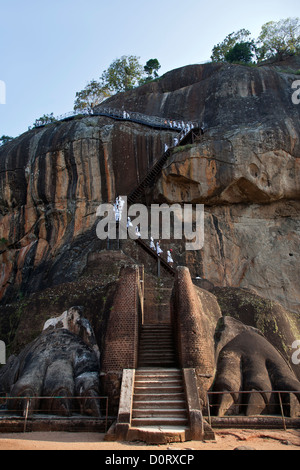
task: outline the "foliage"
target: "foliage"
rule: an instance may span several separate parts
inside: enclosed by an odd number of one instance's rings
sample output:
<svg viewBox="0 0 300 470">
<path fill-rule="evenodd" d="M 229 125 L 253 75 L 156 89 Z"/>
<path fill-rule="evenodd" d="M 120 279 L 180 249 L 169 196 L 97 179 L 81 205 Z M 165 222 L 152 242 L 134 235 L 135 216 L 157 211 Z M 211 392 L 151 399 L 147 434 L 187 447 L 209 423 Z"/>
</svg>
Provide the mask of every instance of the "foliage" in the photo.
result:
<svg viewBox="0 0 300 470">
<path fill-rule="evenodd" d="M 162 67 L 157 59 L 150 59 L 150 61 L 149 59 L 144 67 L 144 70 L 148 77 L 152 79 L 158 78 L 158 70 Z"/>
<path fill-rule="evenodd" d="M 227 62 L 234 63 L 245 63 L 247 64 L 252 62 L 253 55 L 254 45 L 253 41 L 249 42 L 244 42 L 238 43 L 225 54 L 225 59 Z"/>
<path fill-rule="evenodd" d="M 251 34 L 248 30 L 242 29 L 237 32 L 233 32 L 226 37 L 222 42 L 213 47 L 211 58 L 212 62 L 234 62 L 251 63 L 255 54 L 258 62 L 272 58 L 280 60 L 289 55 L 300 53 L 300 29 L 299 18 L 287 18 L 277 22 L 271 21 L 263 25 L 259 36 L 257 40 L 250 39 Z"/>
<path fill-rule="evenodd" d="M 226 36 L 223 42 L 220 43 L 215 46 L 212 51 L 211 60 L 214 62 L 226 62 L 226 55 L 237 43 L 241 43 L 245 42 L 251 35 L 250 31 L 242 29 L 237 32 L 234 32 Z"/>
<path fill-rule="evenodd" d="M 275 57 L 281 61 L 286 56 L 295 54 L 300 52 L 300 29 L 299 18 L 287 18 L 277 22 L 271 21 L 263 25 L 258 40 L 258 57 L 259 61 Z"/>
<path fill-rule="evenodd" d="M 74 110 L 78 112 L 86 110 L 91 111 L 93 107 L 98 105 L 106 99 L 116 93 L 127 91 L 132 89 L 147 82 L 158 78 L 158 71 L 161 66 L 157 59 L 150 59 L 144 67 L 139 63 L 139 58 L 131 55 L 132 56 L 123 56 L 119 59 L 116 59 L 103 73 L 99 79 L 99 81 L 93 80 L 81 91 L 76 93 L 76 97 L 74 105 Z"/>
<path fill-rule="evenodd" d="M 85 111 L 83 110 L 92 111 L 93 107 L 98 105 L 107 98 L 112 95 L 111 94 L 108 89 L 104 87 L 101 83 L 96 81 L 97 80 L 93 80 L 88 83 L 86 87 L 81 91 L 76 93 L 76 99 L 74 105 L 74 110 L 78 112 Z"/>
<path fill-rule="evenodd" d="M 10 141 L 13 140 L 13 137 L 8 136 L 4 135 L 2 135 L 2 137 L 0 139 L 0 146 L 5 144 Z"/>
<path fill-rule="evenodd" d="M 39 127 L 39 126 L 48 124 L 52 123 L 57 122 L 56 118 L 54 117 L 53 113 L 49 114 L 45 114 L 36 120 L 33 125 L 35 127 Z"/>
<path fill-rule="evenodd" d="M 104 71 L 100 79 L 102 86 L 108 89 L 111 94 L 115 93 L 128 91 L 134 88 L 138 84 L 140 79 L 142 78 L 143 68 L 139 62 L 139 58 L 135 56 L 123 56 L 119 59 L 116 59 L 110 66 L 107 70 Z"/>
</svg>

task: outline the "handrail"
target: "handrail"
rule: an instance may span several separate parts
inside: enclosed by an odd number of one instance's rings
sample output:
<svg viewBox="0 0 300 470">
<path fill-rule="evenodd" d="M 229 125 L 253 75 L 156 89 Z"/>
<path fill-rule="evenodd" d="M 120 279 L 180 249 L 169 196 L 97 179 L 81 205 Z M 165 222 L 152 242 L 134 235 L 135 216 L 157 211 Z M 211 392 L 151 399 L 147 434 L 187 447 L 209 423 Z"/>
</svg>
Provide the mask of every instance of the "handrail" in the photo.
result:
<svg viewBox="0 0 300 470">
<path fill-rule="evenodd" d="M 26 432 L 27 423 L 33 413 L 36 418 L 39 414 L 43 416 L 43 419 L 47 419 L 52 420 L 54 415 L 56 419 L 71 419 L 78 415 L 78 413 L 67 416 L 62 416 L 54 412 L 49 414 L 40 409 L 35 410 L 30 408 L 31 402 L 34 400 L 68 400 L 72 401 L 89 400 L 98 400 L 100 405 L 101 401 L 105 401 L 105 414 L 98 416 L 91 416 L 80 414 L 80 419 L 85 420 L 93 418 L 92 419 L 105 422 L 105 432 L 107 431 L 108 421 L 108 397 L 106 396 L 42 396 L 20 396 L 14 397 L 7 394 L 4 396 L 0 396 L 1 407 L 0 410 L 0 424 L 2 418 L 6 417 L 9 419 L 11 414 L 15 420 L 15 413 L 21 413 L 20 419 L 24 419 L 24 432 Z M 9 400 L 24 401 L 23 409 L 17 409 L 15 410 L 7 408 L 7 403 Z M 48 414 L 49 418 L 46 418 Z"/>
<path fill-rule="evenodd" d="M 183 122 L 185 121 L 178 119 L 163 118 L 156 116 L 151 116 L 137 112 L 127 111 L 119 109 L 107 107 L 103 107 L 96 110 L 91 110 L 85 109 L 78 113 L 75 110 L 58 116 L 48 122 L 45 122 L 41 120 L 36 120 L 35 128 L 42 127 L 50 123 L 64 120 L 81 116 L 105 116 L 120 120 L 130 121 L 162 128 L 174 130 L 179 132 L 183 132 L 190 128 L 205 127 L 198 122 L 194 121 Z"/>
<path fill-rule="evenodd" d="M 209 391 L 206 393 L 207 401 L 208 421 L 211 426 L 212 422 L 210 408 L 214 406 L 216 407 L 220 405 L 216 404 L 211 404 L 209 400 L 209 395 L 224 395 L 228 394 L 232 395 L 243 394 L 278 394 L 278 398 L 279 402 L 281 416 L 284 430 L 286 430 L 286 417 L 284 413 L 283 405 L 282 401 L 281 394 L 294 394 L 298 396 L 300 395 L 300 391 L 294 391 L 288 390 L 290 391 L 280 390 L 257 390 L 241 391 L 243 390 L 237 391 L 228 390 L 226 391 Z M 230 417 L 239 418 L 239 417 L 244 418 L 243 415 L 236 414 L 234 415 L 230 415 Z M 246 406 L 248 404 L 236 403 L 239 407 L 242 406 Z M 263 416 L 265 419 L 269 416 L 265 414 Z M 224 420 L 229 417 L 224 415 Z M 257 418 L 256 414 L 253 418 Z M 222 419 L 223 417 L 219 417 L 217 418 Z M 250 419 L 252 417 L 247 417 Z M 268 404 L 265 405 L 268 406 Z"/>
<path fill-rule="evenodd" d="M 150 248 L 144 240 L 140 238 L 136 238 L 138 239 L 135 239 L 136 243 L 140 244 L 145 250 L 146 251 L 153 256 L 156 260 L 161 262 L 165 269 L 167 269 L 172 276 L 175 276 L 176 272 L 175 270 L 163 257 L 159 256 L 158 256 L 157 252 Z"/>
</svg>

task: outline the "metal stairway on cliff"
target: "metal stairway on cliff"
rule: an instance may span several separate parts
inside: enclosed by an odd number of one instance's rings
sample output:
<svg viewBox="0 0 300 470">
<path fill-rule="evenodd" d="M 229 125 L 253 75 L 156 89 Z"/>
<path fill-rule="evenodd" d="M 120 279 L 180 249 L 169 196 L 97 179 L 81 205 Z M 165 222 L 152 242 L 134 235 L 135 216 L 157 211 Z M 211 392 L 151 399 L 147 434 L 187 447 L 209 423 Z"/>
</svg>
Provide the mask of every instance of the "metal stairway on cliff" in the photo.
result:
<svg viewBox="0 0 300 470">
<path fill-rule="evenodd" d="M 172 147 L 165 152 L 162 156 L 149 170 L 145 176 L 140 182 L 138 186 L 129 194 L 128 199 L 128 204 L 134 204 L 141 197 L 147 187 L 148 188 L 154 182 L 156 178 L 160 173 L 164 165 L 172 154 Z M 181 145 L 185 145 L 190 142 L 194 142 L 195 138 L 199 136 L 198 135 L 203 133 L 202 129 L 196 128 L 192 128 L 186 133 L 181 131 L 177 138 L 177 142 L 173 149 Z"/>
<path fill-rule="evenodd" d="M 171 275 L 175 277 L 176 272 L 168 263 L 165 259 L 157 255 L 156 251 L 152 250 L 148 244 L 143 240 L 139 238 L 134 241 L 138 244 L 138 245 L 142 247 L 144 251 L 145 251 L 151 256 L 157 260 L 158 264 L 162 265 Z"/>
</svg>

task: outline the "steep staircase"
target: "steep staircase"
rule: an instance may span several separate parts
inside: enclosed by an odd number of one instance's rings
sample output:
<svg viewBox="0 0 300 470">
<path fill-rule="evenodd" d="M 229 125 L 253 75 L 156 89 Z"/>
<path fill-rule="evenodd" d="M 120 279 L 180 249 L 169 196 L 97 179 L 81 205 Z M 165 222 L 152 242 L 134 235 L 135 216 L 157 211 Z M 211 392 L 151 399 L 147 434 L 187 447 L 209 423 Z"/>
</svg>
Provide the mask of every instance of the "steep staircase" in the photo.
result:
<svg viewBox="0 0 300 470">
<path fill-rule="evenodd" d="M 172 429 L 179 426 L 182 432 L 188 429 L 188 419 L 184 388 L 183 382 L 182 371 L 177 368 L 175 351 L 172 334 L 172 329 L 170 324 L 161 324 L 157 325 L 144 325 L 142 328 L 139 353 L 139 366 L 136 371 L 134 389 L 131 427 L 151 430 L 153 427 L 161 429 L 165 428 Z"/>
<path fill-rule="evenodd" d="M 171 148 L 166 150 L 163 154 L 149 170 L 142 180 L 140 181 L 138 185 L 128 196 L 128 203 L 133 204 L 138 201 L 139 201 L 148 187 L 153 185 L 154 182 L 158 175 L 160 174 L 163 167 L 173 152 L 173 148 Z M 181 145 L 185 145 L 195 141 L 193 140 L 203 133 L 201 129 L 197 128 L 192 128 L 186 133 L 182 131 L 178 136 L 177 142 L 174 147 Z"/>
<path fill-rule="evenodd" d="M 132 419 L 131 426 L 139 428 L 141 427 L 154 426 L 158 427 L 165 426 L 171 427 L 176 426 L 188 427 L 188 422 L 185 395 L 183 385 L 182 373 L 179 369 L 159 368 L 161 369 L 151 368 L 136 370 L 133 403 Z"/>
<path fill-rule="evenodd" d="M 139 367 L 143 368 L 148 367 L 176 367 L 176 361 L 171 325 L 167 324 L 160 324 L 158 325 L 144 325 L 142 328 L 139 349 Z"/>
</svg>

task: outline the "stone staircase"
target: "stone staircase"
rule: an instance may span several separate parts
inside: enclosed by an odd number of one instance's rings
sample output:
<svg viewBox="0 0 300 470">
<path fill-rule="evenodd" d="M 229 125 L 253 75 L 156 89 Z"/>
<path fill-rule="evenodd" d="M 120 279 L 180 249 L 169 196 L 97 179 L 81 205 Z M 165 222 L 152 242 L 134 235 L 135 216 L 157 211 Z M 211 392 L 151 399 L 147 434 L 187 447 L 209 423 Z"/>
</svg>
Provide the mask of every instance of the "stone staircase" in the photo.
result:
<svg viewBox="0 0 300 470">
<path fill-rule="evenodd" d="M 164 368 L 158 369 L 151 368 L 147 369 L 137 369 L 135 377 L 135 383 L 133 401 L 132 420 L 131 425 L 138 428 L 150 426 L 160 427 L 163 426 L 173 427 L 175 426 L 188 427 L 188 421 L 182 373 L 179 369 L 168 369 Z"/>
<path fill-rule="evenodd" d="M 165 367 L 172 368 L 177 366 L 176 357 L 173 339 L 172 329 L 170 324 L 152 324 L 150 325 L 144 325 L 141 332 L 139 348 L 139 359 L 138 366 L 139 368 L 152 367 Z"/>
<path fill-rule="evenodd" d="M 182 371 L 177 368 L 176 357 L 172 334 L 172 328 L 170 324 L 158 324 L 154 325 L 143 325 L 140 339 L 139 362 L 139 366 L 135 374 L 132 416 L 131 426 L 135 428 L 163 427 L 174 428 L 174 426 L 178 426 L 184 429 L 188 427 L 188 419 L 184 387 L 183 382 Z"/>
</svg>

